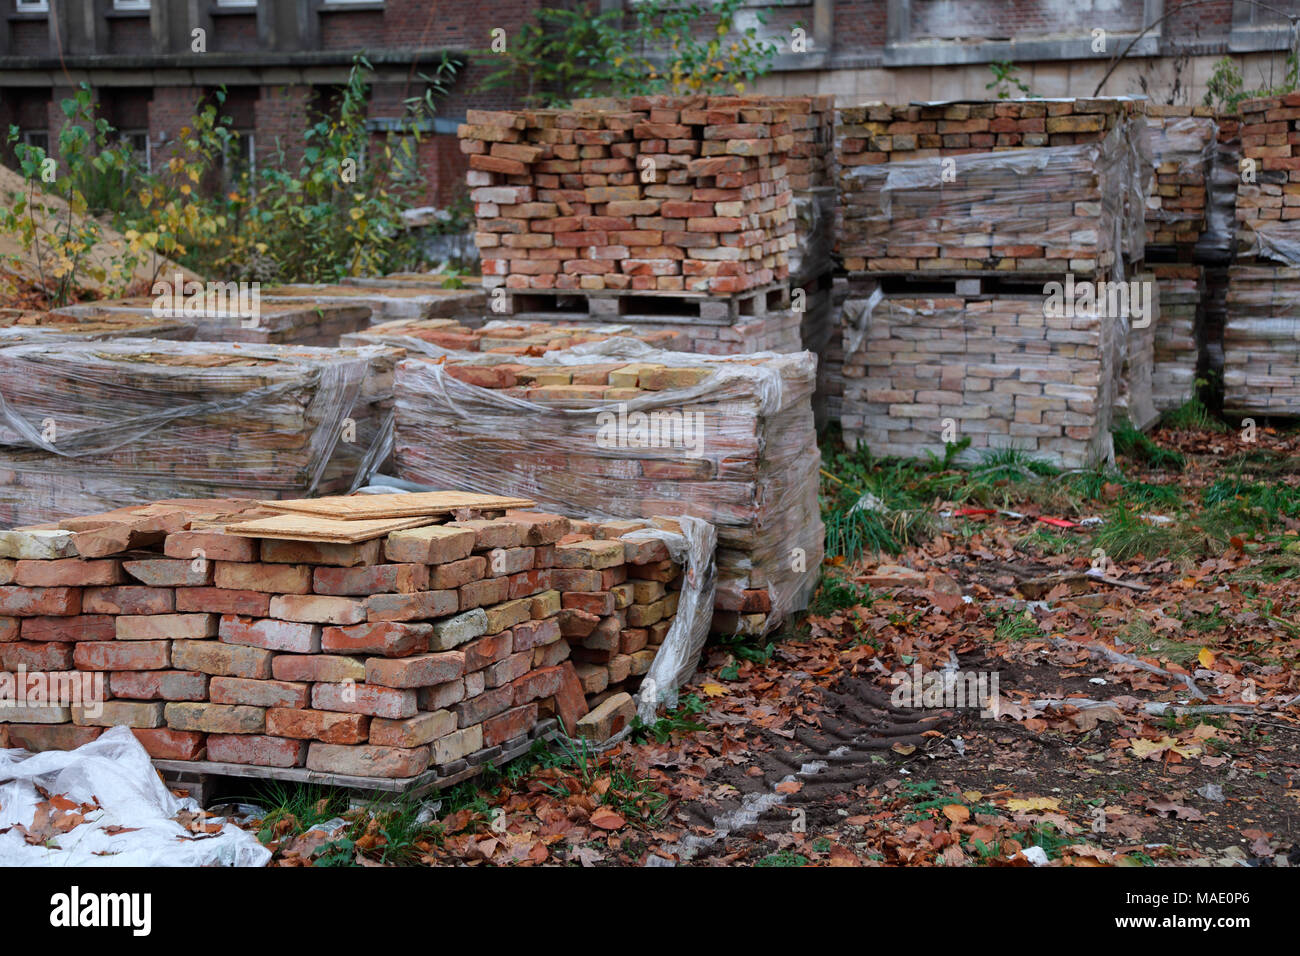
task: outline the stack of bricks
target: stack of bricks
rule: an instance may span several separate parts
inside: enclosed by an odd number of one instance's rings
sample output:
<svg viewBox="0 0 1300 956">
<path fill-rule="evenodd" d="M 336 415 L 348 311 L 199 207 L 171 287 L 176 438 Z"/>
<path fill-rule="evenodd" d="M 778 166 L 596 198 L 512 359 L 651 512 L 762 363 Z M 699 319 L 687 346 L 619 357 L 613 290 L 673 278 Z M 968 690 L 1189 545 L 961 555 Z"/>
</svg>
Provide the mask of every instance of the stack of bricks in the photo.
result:
<svg viewBox="0 0 1300 956">
<path fill-rule="evenodd" d="M 153 758 L 275 768 L 295 768 L 356 777 L 412 778 L 430 771 L 445 779 L 518 750 L 546 717 L 557 716 L 570 734 L 606 737 L 635 711 L 628 693 L 646 672 L 674 617 L 682 570 L 670 560 L 664 541 L 621 538 L 634 524 L 571 522 L 561 516 L 522 511 L 430 524 L 352 545 L 240 536 L 239 525 L 255 512 L 235 502 L 189 501 L 68 521 L 78 531 L 48 529 L 0 533 L 0 664 L 8 687 L 93 674 L 99 681 L 99 699 L 24 705 L 10 696 L 0 711 L 0 746 L 70 750 L 115 724 L 129 726 Z"/>
<path fill-rule="evenodd" d="M 1042 296 L 981 298 L 884 296 L 866 316 L 861 314 L 869 300 L 848 300 L 844 320 L 851 328 L 861 324 L 865 336 L 855 349 L 846 345 L 842 423 L 845 441 L 851 448 L 863 443 L 877 456 L 923 457 L 924 452 L 941 453 L 945 442 L 970 438 L 974 454 L 1011 446 L 1066 467 L 1086 467 L 1108 456 L 1117 332 L 1114 322 L 1094 311 L 1069 317 L 1045 317 Z"/>
<path fill-rule="evenodd" d="M 150 338 L 183 341 L 194 339 L 196 331 L 194 325 L 172 319 L 159 318 L 149 314 L 111 313 L 89 316 L 62 313 L 0 309 L 0 347 L 13 345 L 60 341 L 101 341 L 119 338 Z"/>
<path fill-rule="evenodd" d="M 1254 414 L 1296 415 L 1300 410 L 1300 319 L 1295 306 L 1300 294 L 1300 92 L 1242 101 L 1239 105 L 1242 166 L 1236 191 L 1237 255 L 1229 270 L 1223 337 L 1224 410 Z"/>
<path fill-rule="evenodd" d="M 1147 104 L 1146 114 L 1155 174 L 1146 203 L 1146 246 L 1194 248 L 1206 226 L 1207 189 L 1212 157 L 1216 146 L 1217 128 L 1211 107 L 1167 106 Z"/>
<path fill-rule="evenodd" d="M 486 352 L 511 355 L 536 356 L 586 343 L 600 342 L 622 337 L 634 338 L 656 348 L 674 350 L 684 346 L 682 333 L 670 330 L 654 331 L 626 326 L 565 326 L 540 323 L 525 324 L 502 321 L 489 323 L 480 328 L 469 328 L 451 319 L 415 319 L 388 322 L 365 331 L 344 336 L 340 344 L 347 347 L 384 346 L 406 349 L 411 352 L 440 356 L 452 352 Z"/>
<path fill-rule="evenodd" d="M 1192 263 L 1148 263 L 1148 269 L 1153 273 L 1159 289 L 1160 317 L 1154 326 L 1154 362 L 1152 374 L 1152 396 L 1157 411 L 1178 409 L 1193 397 L 1203 325 L 1202 318 L 1202 302 L 1206 287 L 1204 266 Z"/>
<path fill-rule="evenodd" d="M 0 350 L 0 394 L 9 415 L 0 424 L 0 528 L 40 522 L 165 498 L 214 496 L 280 498 L 347 491 L 374 447 L 390 438 L 393 370 L 401 352 L 385 348 L 327 349 L 123 339 L 116 342 L 16 346 Z"/>
<path fill-rule="evenodd" d="M 184 301 L 180 310 L 157 309 L 155 298 L 143 297 L 101 301 L 62 308 L 58 314 L 84 319 L 109 320 L 116 316 L 134 316 L 141 320 L 156 316 L 189 325 L 194 329 L 192 338 L 200 341 L 328 347 L 338 346 L 341 335 L 365 329 L 370 325 L 371 307 L 362 297 L 348 304 L 312 299 L 298 303 L 262 301 L 254 308 L 250 294 L 242 308 L 234 296 L 221 308 L 207 308 L 197 296 Z"/>
<path fill-rule="evenodd" d="M 1300 414 L 1300 316 L 1295 305 L 1300 299 L 1300 266 L 1271 263 L 1239 263 L 1230 268 L 1226 305 L 1227 317 L 1223 331 L 1224 410 L 1235 414 L 1292 416 Z"/>
<path fill-rule="evenodd" d="M 1300 219 L 1300 92 L 1280 96 L 1245 100 L 1239 105 L 1240 117 L 1239 133 L 1243 167 L 1237 184 L 1236 211 L 1239 255 L 1275 258 L 1281 253 L 1284 261 L 1289 261 L 1288 253 L 1300 231 L 1294 224 Z"/>
<path fill-rule="evenodd" d="M 618 290 L 730 294 L 772 284 L 788 276 L 786 253 L 793 241 L 790 186 L 785 162 L 795 142 L 787 110 L 742 97 L 698 97 L 686 107 L 679 97 L 635 97 L 619 110 L 531 110 L 511 112 L 469 111 L 459 131 L 462 149 L 469 157 L 471 196 L 475 204 L 484 286 L 523 290 Z"/>
<path fill-rule="evenodd" d="M 835 201 L 834 136 L 835 109 L 833 95 L 808 96 L 747 96 L 745 100 L 755 105 L 784 111 L 789 121 L 793 142 L 785 162 L 793 200 L 795 223 L 795 242 L 788 252 L 790 271 L 793 282 L 799 285 L 829 269 Z M 609 98 L 576 100 L 573 105 L 575 109 L 631 110 L 630 100 Z M 672 102 L 682 108 L 688 108 L 698 102 L 699 98 L 680 97 Z"/>
<path fill-rule="evenodd" d="M 440 363 L 409 359 L 399 364 L 395 389 L 396 413 L 394 460 L 400 478 L 433 487 L 472 487 L 495 493 L 523 494 L 546 508 L 573 516 L 589 515 L 596 500 L 609 518 L 691 515 L 715 525 L 718 535 L 714 630 L 724 633 L 769 631 L 791 612 L 804 608 L 816 581 L 823 551 L 823 531 L 818 504 L 819 462 L 811 400 L 815 383 L 815 358 L 807 353 L 764 358 L 717 359 L 652 352 L 633 361 L 593 356 L 556 358 L 531 359 L 483 356 Z"/>
<path fill-rule="evenodd" d="M 847 272 L 912 273 L 988 272 L 1104 276 L 1116 268 L 1123 253 L 1141 258 L 1141 224 L 1143 189 L 1133 190 L 1138 176 L 1131 147 L 1138 106 L 1126 98 L 929 104 L 900 107 L 873 105 L 842 109 L 836 134 L 840 197 L 837 209 L 836 248 Z M 1124 224 L 1122 248 L 1116 248 L 1117 223 Z M 1047 151 L 1022 156 L 1020 151 L 1048 147 Z"/>
<path fill-rule="evenodd" d="M 837 316 L 843 337 L 841 418 L 846 442 L 866 444 L 874 454 L 913 457 L 942 452 L 945 442 L 971 438 L 969 457 L 1007 446 L 1068 466 L 1088 464 L 1110 455 L 1109 429 L 1116 401 L 1148 411 L 1150 332 L 1134 334 L 1131 363 L 1125 325 L 1103 307 L 1076 309 L 1074 282 L 1124 279 L 1144 252 L 1146 191 L 1151 172 L 1143 103 L 1128 98 L 939 103 L 901 107 L 874 105 L 842 110 L 836 136 L 841 195 L 835 242 L 849 275 Z M 905 283 L 918 279 L 952 289 L 951 293 L 912 292 Z M 1069 284 L 1057 297 L 1061 310 L 1049 309 L 1048 282 Z M 839 386 L 833 359 L 826 372 L 828 392 Z"/>
<path fill-rule="evenodd" d="M 367 280 L 357 280 L 339 285 L 317 284 L 293 284 L 265 286 L 260 289 L 262 301 L 278 305 L 300 303 L 367 308 L 370 326 L 405 319 L 455 319 L 472 324 L 480 324 L 487 307 L 486 293 L 479 287 L 443 287 L 444 279 L 437 276 L 413 277 L 394 276 Z"/>
</svg>

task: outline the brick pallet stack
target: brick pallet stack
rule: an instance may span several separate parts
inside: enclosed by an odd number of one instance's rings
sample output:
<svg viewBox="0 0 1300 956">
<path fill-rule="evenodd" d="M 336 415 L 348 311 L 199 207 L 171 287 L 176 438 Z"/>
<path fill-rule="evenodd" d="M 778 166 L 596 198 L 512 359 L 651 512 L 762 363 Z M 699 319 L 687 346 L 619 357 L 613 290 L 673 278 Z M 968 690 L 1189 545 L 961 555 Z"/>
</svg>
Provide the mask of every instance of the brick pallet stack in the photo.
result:
<svg viewBox="0 0 1300 956">
<path fill-rule="evenodd" d="M 1047 282 L 1073 279 L 1097 282 L 1127 278 L 1143 251 L 1145 186 L 1149 173 L 1141 106 L 1129 98 L 862 106 L 840 111 L 837 146 L 840 193 L 835 244 L 849 274 L 843 301 L 842 422 L 847 443 L 865 443 L 874 453 L 912 457 L 942 452 L 942 435 L 972 438 L 972 452 L 1012 446 L 1066 465 L 1081 465 L 1108 455 L 1112 408 L 1121 390 L 1126 327 L 1106 309 L 1075 302 L 1072 281 L 1051 310 Z M 824 390 L 837 390 L 835 362 L 826 363 Z"/>
<path fill-rule="evenodd" d="M 522 319 L 572 324 L 624 322 L 680 331 L 699 340 L 691 347 L 720 355 L 768 349 L 798 350 L 801 314 L 790 309 L 788 252 L 797 242 L 787 161 L 797 142 L 787 105 L 760 97 L 641 97 L 568 110 L 470 111 L 460 131 L 462 148 L 468 155 L 484 281 L 494 312 Z M 799 155 L 803 176 L 813 177 L 819 157 Z M 818 130 L 809 123 L 799 134 L 809 154 Z"/>
<path fill-rule="evenodd" d="M 594 346 L 587 354 L 555 353 L 539 359 L 484 355 L 449 358 L 443 363 L 407 359 L 397 369 L 394 459 L 399 477 L 426 485 L 524 494 L 546 508 L 570 515 L 590 515 L 596 501 L 608 518 L 691 515 L 715 525 L 718 536 L 715 630 L 725 633 L 767 631 L 806 603 L 816 582 L 824 545 L 818 502 L 818 455 L 811 403 L 815 378 L 814 357 L 806 354 L 726 359 L 663 352 L 624 342 Z"/>
<path fill-rule="evenodd" d="M 194 325 L 171 319 L 157 318 L 150 314 L 130 314 L 108 313 L 91 317 L 53 312 L 27 312 L 18 310 L 0 309 L 0 346 L 6 346 L 58 341 L 100 341 L 121 338 L 149 338 L 185 341 L 194 339 L 195 329 Z"/>
<path fill-rule="evenodd" d="M 500 510 L 509 500 L 477 495 L 461 520 L 425 514 L 400 520 L 331 520 L 300 513 L 268 515 L 251 502 L 179 501 L 67 522 L 80 530 L 10 531 L 0 536 L 0 666 L 10 687 L 79 679 L 89 696 L 0 709 L 0 748 L 69 749 L 96 737 L 105 726 L 127 725 L 156 759 L 260 766 L 271 776 L 285 767 L 359 778 L 455 777 L 526 746 L 539 721 L 554 714 L 573 734 L 605 738 L 632 717 L 632 699 L 612 687 L 634 688 L 670 627 L 682 576 L 662 540 L 622 536 L 632 529 L 533 512 Z M 308 527 L 317 534 L 343 527 L 351 543 L 279 538 Z M 314 499 L 297 505 L 328 508 L 332 499 Z"/>
<path fill-rule="evenodd" d="M 470 324 L 479 324 L 486 309 L 486 295 L 480 287 L 443 288 L 443 278 L 432 276 L 422 278 L 395 276 L 349 282 L 337 285 L 319 284 L 292 284 L 263 286 L 260 290 L 262 301 L 275 304 L 326 303 L 332 306 L 361 307 L 368 309 L 370 325 L 405 319 L 453 318 Z"/>
<path fill-rule="evenodd" d="M 1203 238 L 1209 225 L 1209 187 L 1217 145 L 1218 127 L 1210 108 L 1146 105 L 1155 176 L 1147 202 L 1146 227 L 1147 259 L 1159 291 L 1161 317 L 1153 326 L 1152 398 L 1157 411 L 1175 410 L 1194 396 L 1204 316 L 1200 308 L 1205 286 Z"/>
<path fill-rule="evenodd" d="M 149 340 L 104 343 L 63 343 L 0 348 L 0 393 L 8 414 L 0 426 L 0 526 L 34 523 L 166 498 L 221 496 L 270 498 L 345 491 L 386 458 L 391 425 L 393 366 L 402 353 L 384 348 L 326 349 Z"/>
<path fill-rule="evenodd" d="M 405 349 L 411 353 L 440 357 L 450 352 L 484 352 L 536 356 L 582 344 L 599 342 L 618 337 L 634 338 L 656 348 L 675 349 L 684 346 L 682 334 L 672 331 L 649 331 L 631 326 L 603 326 L 569 327 L 539 323 L 525 324 L 504 321 L 490 322 L 480 328 L 469 328 L 454 320 L 444 319 L 399 320 L 382 324 L 365 331 L 344 336 L 339 343 L 345 347 L 386 346 Z"/>
<path fill-rule="evenodd" d="M 1296 415 L 1300 410 L 1300 319 L 1296 306 L 1300 293 L 1300 181 L 1300 92 L 1240 102 L 1240 140 L 1244 166 L 1237 185 L 1237 256 L 1229 271 L 1226 321 L 1223 334 L 1225 411 L 1247 414 Z"/>
<path fill-rule="evenodd" d="M 317 299 L 304 299 L 300 303 L 263 301 L 253 310 L 251 297 L 246 302 L 247 309 L 236 307 L 233 297 L 224 307 L 208 307 L 200 297 L 186 298 L 182 310 L 156 309 L 154 298 L 138 297 L 74 305 L 58 310 L 58 314 L 87 319 L 105 319 L 114 315 L 157 316 L 192 325 L 197 341 L 336 347 L 342 335 L 367 328 L 371 323 L 371 307 L 360 299 L 347 304 L 323 304 Z"/>
</svg>

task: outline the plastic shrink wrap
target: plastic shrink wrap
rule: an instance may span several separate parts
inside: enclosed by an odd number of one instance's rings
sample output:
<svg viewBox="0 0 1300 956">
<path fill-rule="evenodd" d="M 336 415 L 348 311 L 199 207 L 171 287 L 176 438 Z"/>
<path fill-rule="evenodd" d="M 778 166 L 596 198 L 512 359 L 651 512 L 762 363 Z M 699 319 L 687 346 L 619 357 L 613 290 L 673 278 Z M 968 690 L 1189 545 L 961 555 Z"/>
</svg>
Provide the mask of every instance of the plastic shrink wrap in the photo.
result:
<svg viewBox="0 0 1300 956">
<path fill-rule="evenodd" d="M 167 498 L 236 497 L 281 498 L 347 491 L 386 459 L 391 439 L 392 369 L 400 353 L 384 348 L 340 349 L 177 342 L 144 339 L 136 341 L 23 345 L 0 350 L 0 472 L 6 479 L 0 489 L 0 525 L 24 525 Z"/>
<path fill-rule="evenodd" d="M 819 463 L 811 407 L 816 359 L 808 353 L 717 358 L 655 350 L 632 340 L 612 340 L 537 359 L 481 355 L 444 362 L 410 359 L 399 364 L 396 387 L 395 461 L 399 477 L 428 485 L 524 495 L 559 513 L 619 518 L 690 515 L 711 522 L 718 534 L 718 580 L 714 626 L 721 631 L 766 631 L 791 611 L 805 606 L 817 579 L 824 549 L 817 496 Z"/>
</svg>

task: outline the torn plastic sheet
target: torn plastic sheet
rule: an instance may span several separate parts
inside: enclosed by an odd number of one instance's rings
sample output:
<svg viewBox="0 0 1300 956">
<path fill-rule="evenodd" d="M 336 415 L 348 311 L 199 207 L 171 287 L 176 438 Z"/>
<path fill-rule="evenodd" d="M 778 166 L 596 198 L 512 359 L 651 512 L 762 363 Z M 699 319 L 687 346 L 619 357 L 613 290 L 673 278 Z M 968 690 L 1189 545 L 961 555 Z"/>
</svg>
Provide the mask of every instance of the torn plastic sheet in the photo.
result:
<svg viewBox="0 0 1300 956">
<path fill-rule="evenodd" d="M 682 530 L 681 534 L 659 529 L 645 529 L 624 534 L 624 539 L 633 540 L 657 539 L 665 543 L 674 561 L 684 567 L 684 586 L 681 591 L 676 615 L 662 644 L 643 680 L 637 696 L 637 714 L 643 721 L 650 722 L 661 704 L 672 710 L 676 705 L 679 689 L 695 671 L 709 633 L 713 614 L 716 573 L 715 557 L 717 538 L 716 528 L 701 519 L 684 516 L 676 519 Z"/>
<path fill-rule="evenodd" d="M 1261 221 L 1253 225 L 1253 240 L 1248 251 L 1259 256 L 1290 265 L 1300 265 L 1300 219 L 1286 221 Z"/>
<path fill-rule="evenodd" d="M 202 809 L 194 799 L 175 797 L 164 785 L 141 744 L 127 727 L 117 726 L 72 751 L 49 751 L 33 754 L 18 749 L 0 750 L 0 866 L 100 867 L 115 866 L 265 866 L 272 855 L 252 834 L 216 817 L 207 818 L 200 832 L 192 832 L 176 819 L 179 813 L 201 814 Z M 61 814 L 56 807 L 52 834 L 41 834 L 37 820 L 41 804 L 62 797 L 76 807 Z M 82 805 L 99 805 L 85 814 L 83 822 L 63 830 Z M 220 824 L 214 833 L 204 831 Z"/>
<path fill-rule="evenodd" d="M 861 347 L 869 332 L 871 317 L 875 309 L 884 298 L 883 288 L 878 287 L 865 299 L 850 299 L 845 301 L 843 306 L 844 350 L 846 355 L 856 353 Z"/>
</svg>

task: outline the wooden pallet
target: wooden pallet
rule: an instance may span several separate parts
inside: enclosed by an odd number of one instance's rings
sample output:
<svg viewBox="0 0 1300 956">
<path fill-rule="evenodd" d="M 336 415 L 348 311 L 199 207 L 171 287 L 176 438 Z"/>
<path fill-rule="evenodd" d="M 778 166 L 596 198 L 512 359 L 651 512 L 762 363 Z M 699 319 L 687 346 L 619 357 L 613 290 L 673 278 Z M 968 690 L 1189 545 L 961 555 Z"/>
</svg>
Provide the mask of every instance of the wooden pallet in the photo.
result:
<svg viewBox="0 0 1300 956">
<path fill-rule="evenodd" d="M 1019 296 L 1042 296 L 1045 284 L 1052 282 L 1063 282 L 1065 277 L 1054 273 L 1005 273 L 1001 274 L 955 273 L 930 275 L 923 273 L 885 273 L 853 272 L 846 275 L 850 295 L 866 295 L 879 287 L 888 295 L 911 296 L 950 296 L 970 299 Z M 1109 276 L 1075 275 L 1076 283 L 1109 281 Z M 1140 264 L 1130 264 L 1128 277 L 1132 278 L 1140 269 Z"/>
<path fill-rule="evenodd" d="M 358 799 L 390 800 L 396 795 L 419 797 L 476 777 L 489 765 L 499 766 L 526 754 L 537 740 L 550 741 L 560 734 L 557 721 L 551 718 L 539 722 L 528 735 L 499 746 L 481 750 L 465 759 L 406 778 L 382 778 L 318 772 L 301 767 L 279 768 L 208 761 L 152 760 L 169 788 L 186 792 L 204 807 L 220 794 L 237 793 L 240 785 L 234 781 L 269 780 L 326 786 L 351 790 Z"/>
<path fill-rule="evenodd" d="M 789 284 L 783 281 L 727 296 L 671 291 L 613 290 L 504 290 L 504 309 L 500 314 L 527 321 L 590 321 L 636 323 L 666 323 L 685 322 L 697 324 L 732 325 L 746 318 L 757 317 L 790 308 Z"/>
<path fill-rule="evenodd" d="M 476 511 L 501 511 L 535 506 L 535 501 L 526 498 L 447 491 L 363 495 L 349 495 L 302 499 L 268 500 L 259 503 L 271 510 L 301 513 L 345 521 L 372 520 L 447 515 L 466 508 Z"/>
</svg>

